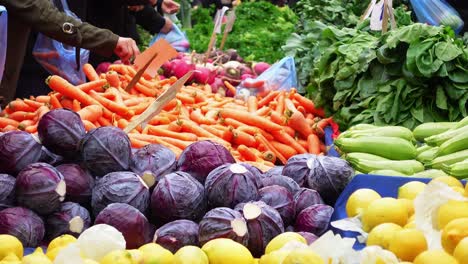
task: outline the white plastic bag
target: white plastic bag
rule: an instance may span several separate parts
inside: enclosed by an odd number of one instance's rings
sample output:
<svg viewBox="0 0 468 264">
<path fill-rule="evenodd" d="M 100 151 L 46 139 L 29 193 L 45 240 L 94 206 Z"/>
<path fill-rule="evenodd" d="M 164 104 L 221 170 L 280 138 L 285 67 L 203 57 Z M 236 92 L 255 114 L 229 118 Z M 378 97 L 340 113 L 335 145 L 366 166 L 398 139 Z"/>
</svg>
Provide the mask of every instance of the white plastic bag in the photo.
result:
<svg viewBox="0 0 468 264">
<path fill-rule="evenodd" d="M 6 57 L 7 45 L 7 30 L 8 32 L 7 25 L 8 27 L 7 20 L 7 11 L 5 7 L 0 5 L 0 83 L 1 81 L 3 76 Z"/>
</svg>

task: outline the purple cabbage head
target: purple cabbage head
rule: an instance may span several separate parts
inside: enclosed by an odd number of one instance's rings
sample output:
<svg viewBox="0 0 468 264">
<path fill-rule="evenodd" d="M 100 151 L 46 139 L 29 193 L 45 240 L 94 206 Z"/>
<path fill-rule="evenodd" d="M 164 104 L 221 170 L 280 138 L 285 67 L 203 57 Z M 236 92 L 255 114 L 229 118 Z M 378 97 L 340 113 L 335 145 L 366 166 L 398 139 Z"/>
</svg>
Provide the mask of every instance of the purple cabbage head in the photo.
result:
<svg viewBox="0 0 468 264">
<path fill-rule="evenodd" d="M 174 253 L 181 248 L 185 246 L 199 246 L 198 236 L 199 232 L 199 228 L 198 224 L 192 221 L 183 219 L 167 223 L 156 230 L 153 240 L 153 242 L 158 244 Z"/>
<path fill-rule="evenodd" d="M 299 192 L 294 195 L 296 214 L 297 215 L 304 209 L 312 205 L 319 204 L 324 204 L 324 202 L 318 192 L 314 190 L 306 188 L 302 188 Z"/>
<path fill-rule="evenodd" d="M 46 219 L 46 233 L 47 237 L 51 240 L 57 237 L 65 234 L 69 234 L 77 237 L 85 230 L 90 227 L 91 223 L 91 219 L 88 210 L 76 203 L 70 202 L 63 203 L 58 211 L 50 215 Z"/>
<path fill-rule="evenodd" d="M 296 218 L 295 227 L 295 231 L 300 232 L 309 232 L 314 234 L 318 236 L 322 235 L 327 229 L 329 225 L 331 217 L 334 211 L 333 207 L 327 205 L 321 204 L 317 204 L 308 207 L 300 212 Z"/>
<path fill-rule="evenodd" d="M 0 173 L 6 173 L 12 175 L 16 175 L 19 171 L 23 169 L 28 165 L 40 161 L 42 152 L 42 145 L 29 133 L 22 131 L 11 131 L 0 136 Z"/>
<path fill-rule="evenodd" d="M 301 188 L 294 180 L 290 178 L 285 176 L 280 175 L 278 176 L 273 176 L 266 178 L 262 178 L 262 183 L 264 187 L 276 185 L 281 186 L 287 189 L 290 193 L 294 195 L 299 192 Z"/>
<path fill-rule="evenodd" d="M 318 236 L 314 235 L 313 233 L 307 232 L 296 232 L 305 238 L 307 242 L 308 245 L 310 245 L 318 239 Z"/>
<path fill-rule="evenodd" d="M 206 194 L 208 199 L 208 202 L 211 208 L 218 207 L 225 207 L 234 208 L 238 203 L 247 202 L 258 199 L 258 190 L 256 182 L 256 177 L 242 165 L 236 163 L 232 164 L 228 163 L 220 166 L 212 171 L 211 171 L 206 180 L 205 185 Z"/>
<path fill-rule="evenodd" d="M 52 166 L 45 163 L 34 163 L 25 168 L 18 174 L 16 182 L 16 189 L 17 201 L 19 205 L 26 207 L 36 212 L 41 215 L 47 215 L 58 210 L 62 201 L 64 201 L 66 192 L 66 184 L 61 173 Z"/>
<path fill-rule="evenodd" d="M 11 235 L 19 239 L 22 243 L 24 247 L 37 247 L 44 237 L 45 229 L 44 224 L 42 220 L 37 214 L 30 210 L 26 208 L 20 207 L 12 207 L 0 211 L 0 234 L 6 234 Z"/>
<path fill-rule="evenodd" d="M 137 150 L 133 153 L 131 168 L 132 171 L 142 177 L 147 184 L 150 188 L 156 184 L 163 176 L 172 172 L 176 170 L 176 155 L 168 148 L 158 144 L 149 144 L 144 147 Z"/>
<path fill-rule="evenodd" d="M 232 209 L 225 207 L 220 207 L 211 210 L 202 219 L 199 224 L 199 239 L 200 245 L 204 245 L 208 241 L 218 238 L 226 238 L 231 239 L 246 246 L 248 245 L 249 235 L 246 222 L 241 213 Z"/>
<path fill-rule="evenodd" d="M 107 206 L 113 203 L 125 203 L 134 207 L 144 214 L 149 206 L 150 193 L 148 188 L 144 182 L 135 174 L 131 172 L 114 172 L 109 174 L 96 181 L 92 194 L 92 199 L 91 204 L 93 209 L 93 213 L 95 216 Z"/>
<path fill-rule="evenodd" d="M 94 179 L 86 170 L 82 169 L 79 165 L 75 164 L 63 164 L 56 167 L 56 168 L 64 177 L 67 188 L 66 200 L 82 204 L 89 204 L 91 200 L 93 185 L 94 187 Z"/>
<path fill-rule="evenodd" d="M 64 158 L 63 157 L 53 153 L 46 148 L 42 146 L 42 150 L 40 162 L 42 162 L 47 163 L 51 165 L 56 166 L 63 162 L 64 160 Z"/>
<path fill-rule="evenodd" d="M 227 163 L 235 163 L 235 159 L 225 147 L 217 143 L 207 140 L 203 141 L 199 141 L 192 144 L 185 148 L 178 159 L 177 166 L 178 170 L 186 172 L 194 177 L 203 184 L 207 176 L 211 171 L 220 166 Z"/>
<path fill-rule="evenodd" d="M 142 213 L 131 205 L 120 203 L 113 203 L 103 209 L 96 218 L 95 224 L 106 224 L 114 227 L 122 233 L 126 241 L 127 249 L 135 249 L 145 244 L 150 242 L 153 235 L 154 229 Z"/>
<path fill-rule="evenodd" d="M 67 109 L 55 109 L 47 112 L 40 120 L 37 127 L 39 139 L 46 148 L 54 153 L 70 159 L 76 157 L 78 154 L 78 146 L 80 141 L 86 133 L 83 122 L 77 113 Z"/>
<path fill-rule="evenodd" d="M 277 185 L 264 187 L 259 190 L 259 194 L 260 200 L 264 202 L 278 211 L 281 216 L 282 220 L 283 220 L 284 226 L 288 226 L 294 222 L 295 211 L 295 207 L 293 195 L 285 188 Z"/>
<path fill-rule="evenodd" d="M 327 204 L 334 205 L 338 197 L 351 179 L 354 174 L 354 171 L 347 161 L 339 158 L 323 156 L 319 156 L 311 154 L 299 154 L 290 158 L 283 170 L 283 174 L 293 179 L 302 186 L 318 191 L 321 196 Z"/>
<path fill-rule="evenodd" d="M 262 183 L 263 173 L 260 169 L 248 163 L 238 163 L 243 166 L 254 175 L 254 178 L 256 182 L 257 188 L 259 189 L 263 187 Z"/>
<path fill-rule="evenodd" d="M 276 166 L 272 168 L 264 173 L 263 177 L 266 178 L 268 178 L 274 176 L 278 176 L 283 175 L 282 173 L 284 166 Z"/>
<path fill-rule="evenodd" d="M 13 176 L 6 174 L 0 174 L 0 211 L 6 208 L 13 207 L 15 203 L 15 184 L 16 180 Z"/>
<path fill-rule="evenodd" d="M 89 132 L 86 135 L 81 142 L 80 146 L 81 156 L 85 166 L 90 171 L 93 176 L 100 177 L 112 172 L 121 171 L 125 171 L 130 168 L 131 158 L 131 145 L 128 136 L 119 128 L 107 126 L 108 127 L 100 127 Z"/>
</svg>

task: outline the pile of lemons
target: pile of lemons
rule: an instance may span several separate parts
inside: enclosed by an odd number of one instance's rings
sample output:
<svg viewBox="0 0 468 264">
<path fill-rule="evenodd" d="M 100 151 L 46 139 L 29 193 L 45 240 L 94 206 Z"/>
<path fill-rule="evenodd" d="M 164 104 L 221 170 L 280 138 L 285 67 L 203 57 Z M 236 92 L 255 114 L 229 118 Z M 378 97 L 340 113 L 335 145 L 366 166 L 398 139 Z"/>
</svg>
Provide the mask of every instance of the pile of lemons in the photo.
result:
<svg viewBox="0 0 468 264">
<path fill-rule="evenodd" d="M 414 199 L 426 188 L 426 184 L 418 181 L 411 181 L 401 186 L 398 190 L 398 199 L 387 197 L 382 198 L 376 191 L 369 189 L 360 189 L 354 192 L 349 198 L 346 205 L 346 211 L 349 217 L 354 217 L 360 215 L 363 230 L 368 233 L 366 246 L 379 246 L 394 253 L 403 263 L 426 264 L 468 264 L 468 201 L 450 201 L 442 205 L 437 211 L 435 228 L 441 231 L 441 244 L 445 250 L 428 250 L 428 245 L 424 233 L 415 227 Z M 454 190 L 468 197 L 468 183 L 465 190 L 460 180 L 449 176 L 444 176 L 431 180 L 444 183 Z"/>
</svg>

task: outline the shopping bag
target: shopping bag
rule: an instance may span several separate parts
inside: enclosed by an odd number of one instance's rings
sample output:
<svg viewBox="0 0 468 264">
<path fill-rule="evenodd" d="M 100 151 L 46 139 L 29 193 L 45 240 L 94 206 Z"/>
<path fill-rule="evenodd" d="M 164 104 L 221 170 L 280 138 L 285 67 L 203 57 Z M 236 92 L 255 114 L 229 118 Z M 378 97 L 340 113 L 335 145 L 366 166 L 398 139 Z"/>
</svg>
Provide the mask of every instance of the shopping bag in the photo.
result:
<svg viewBox="0 0 468 264">
<path fill-rule="evenodd" d="M 7 11 L 5 7 L 0 5 L 0 83 L 1 81 L 3 76 L 6 57 L 7 47 Z"/>
<path fill-rule="evenodd" d="M 182 52 L 188 52 L 190 47 L 189 41 L 188 40 L 185 34 L 180 29 L 176 24 L 173 24 L 173 28 L 172 29 L 169 33 L 165 34 L 164 33 L 160 33 L 153 37 L 151 41 L 149 46 L 153 45 L 156 41 L 162 38 L 163 38 L 171 44 L 177 51 Z"/>
<path fill-rule="evenodd" d="M 76 53 L 77 49 L 74 47 L 66 45 L 58 41 L 52 39 L 44 35 L 39 33 L 36 40 L 33 50 L 33 55 L 38 63 L 42 65 L 50 74 L 58 75 L 69 81 L 71 83 L 77 85 L 85 82 L 86 78 L 82 70 L 81 71 L 82 66 L 88 62 L 90 53 L 89 50 L 83 49 L 79 49 L 80 62 L 77 66 Z M 66 0 L 53 0 L 58 9 L 67 14 L 67 15 L 79 20 L 79 19 L 69 8 Z"/>
<path fill-rule="evenodd" d="M 443 0 L 410 0 L 411 4 L 419 22 L 424 23 L 431 25 L 438 26 L 443 25 L 451 27 L 457 34 L 463 29 L 464 23 L 459 14 L 450 4 Z"/>
<path fill-rule="evenodd" d="M 272 65 L 270 68 L 254 79 L 248 78 L 242 81 L 240 85 L 237 88 L 237 94 L 241 97 L 245 97 L 245 95 L 259 95 L 263 96 L 267 94 L 272 91 L 281 90 L 289 91 L 292 88 L 298 88 L 297 75 L 295 65 L 294 58 L 289 56 L 284 58 L 278 62 Z"/>
</svg>

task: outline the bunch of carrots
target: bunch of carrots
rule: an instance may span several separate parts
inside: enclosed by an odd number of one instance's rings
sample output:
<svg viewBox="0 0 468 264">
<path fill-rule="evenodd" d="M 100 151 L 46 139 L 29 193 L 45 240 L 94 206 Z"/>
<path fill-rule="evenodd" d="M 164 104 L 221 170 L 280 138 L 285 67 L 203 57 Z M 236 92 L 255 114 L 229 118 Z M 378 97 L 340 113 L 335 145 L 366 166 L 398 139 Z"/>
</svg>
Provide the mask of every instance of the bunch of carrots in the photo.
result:
<svg viewBox="0 0 468 264">
<path fill-rule="evenodd" d="M 321 154 L 327 150 L 323 142 L 325 126 L 335 125 L 331 118 L 325 118 L 322 110 L 315 107 L 313 102 L 297 93 L 294 89 L 290 91 L 273 91 L 264 97 L 249 96 L 246 101 L 224 96 L 213 92 L 209 85 L 194 85 L 185 86 L 177 93 L 176 97 L 165 106 L 160 114 L 156 116 L 143 128 L 139 127 L 128 134 L 133 147 L 139 148 L 149 144 L 161 144 L 171 149 L 178 156 L 191 143 L 201 140 L 211 140 L 219 143 L 228 148 L 237 160 L 250 163 L 264 170 L 271 168 L 276 163 L 284 164 L 293 155 L 306 153 Z M 9 103 L 0 116 L 0 127 L 1 131 L 21 130 L 36 134 L 38 120 L 51 109 L 68 108 L 79 114 L 87 131 L 103 126 L 115 126 L 124 129 L 133 119 L 146 110 L 154 100 L 176 81 L 176 77 L 162 80 L 144 75 L 128 93 L 125 88 L 136 73 L 135 67 L 119 64 L 111 65 L 108 72 L 98 75 L 92 65 L 86 64 L 83 69 L 89 82 L 75 86 L 59 76 L 48 77 L 47 83 L 53 91 L 47 95 L 15 100 Z M 230 84 L 226 83 L 228 89 L 236 90 Z"/>
</svg>

